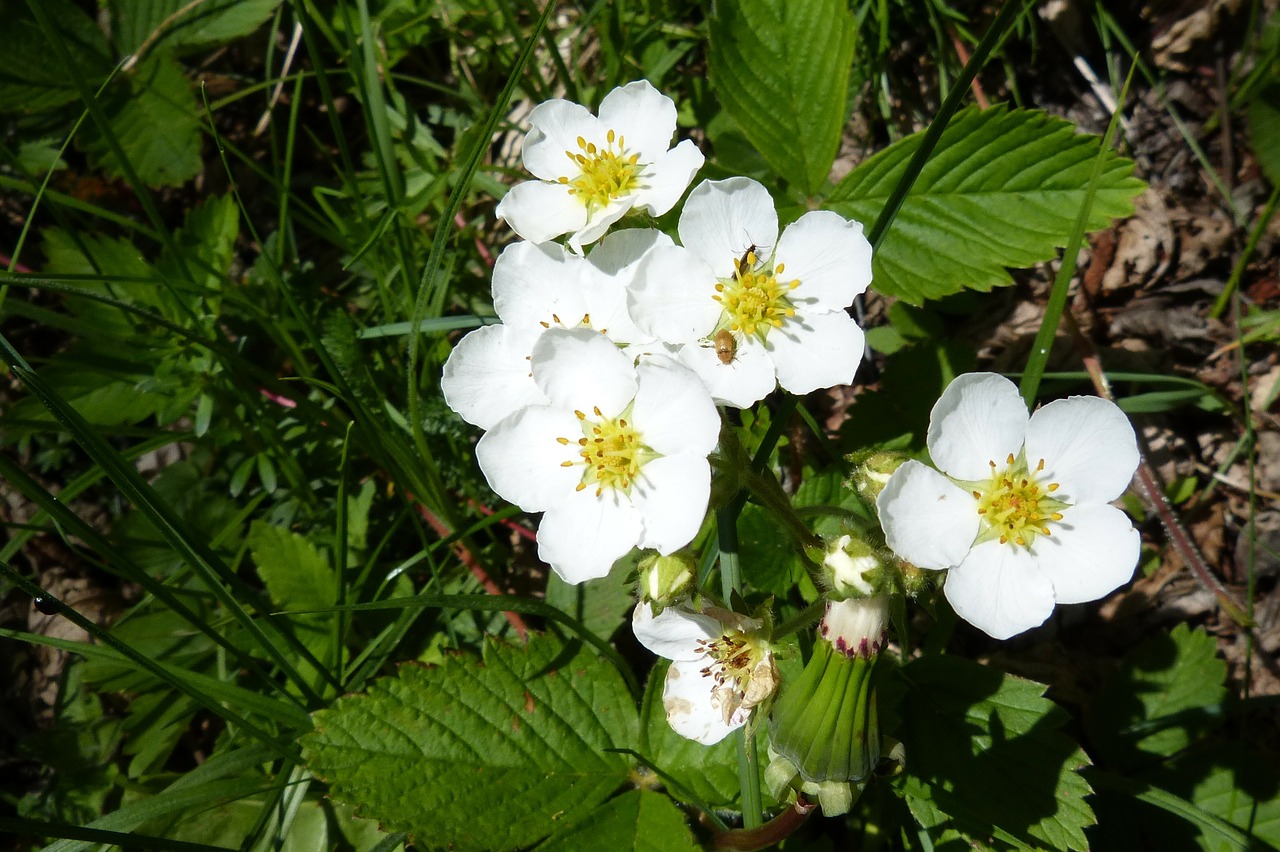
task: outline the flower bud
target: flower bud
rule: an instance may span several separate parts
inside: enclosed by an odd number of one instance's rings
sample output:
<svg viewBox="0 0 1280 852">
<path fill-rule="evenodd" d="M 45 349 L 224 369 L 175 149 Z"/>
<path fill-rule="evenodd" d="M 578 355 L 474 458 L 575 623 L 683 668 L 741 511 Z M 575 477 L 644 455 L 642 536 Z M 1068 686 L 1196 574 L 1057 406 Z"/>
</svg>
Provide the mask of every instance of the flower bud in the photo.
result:
<svg viewBox="0 0 1280 852">
<path fill-rule="evenodd" d="M 875 594 L 883 583 L 885 563 L 875 549 L 861 540 L 844 534 L 830 546 L 822 560 L 830 596 L 836 600 L 853 597 L 866 597 Z"/>
<path fill-rule="evenodd" d="M 678 552 L 666 556 L 655 554 L 644 557 L 637 566 L 638 578 L 638 598 L 651 603 L 655 614 L 688 595 L 696 575 L 696 563 L 686 552 Z"/>
<path fill-rule="evenodd" d="M 899 452 L 891 451 L 881 451 L 868 454 L 853 454 L 847 458 L 852 465 L 852 472 L 847 484 L 854 489 L 865 501 L 874 506 L 878 496 L 894 471 L 906 461 L 907 456 Z"/>
<path fill-rule="evenodd" d="M 789 790 L 796 790 L 817 801 L 822 808 L 824 815 L 830 817 L 848 813 L 865 784 L 845 781 L 833 781 L 815 782 L 803 780 L 792 762 L 769 747 L 768 754 L 770 761 L 765 771 L 765 784 L 774 798 L 782 802 Z"/>
<path fill-rule="evenodd" d="M 790 762 L 803 782 L 861 782 L 871 774 L 879 760 L 881 746 L 873 676 L 878 653 L 883 642 L 887 620 L 888 603 L 885 595 L 872 598 L 830 602 L 819 631 L 823 638 L 816 642 L 811 658 L 796 682 L 783 685 L 773 710 L 771 730 L 772 749 Z"/>
<path fill-rule="evenodd" d="M 818 628 L 820 635 L 838 651 L 849 658 L 874 659 L 880 651 L 886 638 L 889 616 L 887 595 L 878 595 L 870 598 L 852 598 L 841 601 L 830 601 Z"/>
</svg>

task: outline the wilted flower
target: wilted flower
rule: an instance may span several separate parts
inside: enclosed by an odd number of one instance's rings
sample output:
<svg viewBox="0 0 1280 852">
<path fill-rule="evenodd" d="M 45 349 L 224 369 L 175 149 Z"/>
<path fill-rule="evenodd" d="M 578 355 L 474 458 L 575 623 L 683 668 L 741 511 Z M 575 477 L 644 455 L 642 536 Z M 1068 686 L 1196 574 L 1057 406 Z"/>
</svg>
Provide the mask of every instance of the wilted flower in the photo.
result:
<svg viewBox="0 0 1280 852">
<path fill-rule="evenodd" d="M 699 613 L 685 604 L 664 608 L 656 616 L 648 601 L 640 602 L 633 613 L 633 630 L 638 640 L 652 652 L 672 661 L 664 685 L 663 701 L 669 724 L 679 735 L 710 746 L 748 722 L 753 709 L 775 691 L 779 679 L 769 646 L 761 633 L 762 621 L 711 606 Z"/>
<path fill-rule="evenodd" d="M 1013 383 L 993 373 L 974 373 L 955 379 L 933 408 L 927 438 L 928 451 L 941 473 L 913 460 L 898 468 L 876 501 L 889 548 L 906 560 L 924 569 L 949 570 L 944 586 L 947 599 L 962 618 L 1000 640 L 1042 624 L 1057 603 L 1077 603 L 1099 599 L 1130 579 L 1140 551 L 1140 538 L 1125 514 L 1108 503 L 1122 495 L 1140 461 L 1133 429 L 1124 414 L 1111 402 L 1095 397 L 1073 397 L 1048 403 L 1030 416 Z"/>
<path fill-rule="evenodd" d="M 585 259 L 556 244 L 537 245 L 523 241 L 505 247 L 494 265 L 492 284 L 493 303 L 501 324 L 480 328 L 463 337 L 445 363 L 441 384 L 446 403 L 469 423 L 487 429 L 523 406 L 548 402 L 534 380 L 529 357 L 540 334 L 552 328 L 593 328 L 619 345 L 646 343 L 651 339 L 634 325 L 627 311 L 626 292 L 639 260 L 656 245 L 672 245 L 671 239 L 657 230 L 631 229 L 611 233 Z"/>
<path fill-rule="evenodd" d="M 531 127 L 523 146 L 523 164 L 538 179 L 513 186 L 495 210 L 523 238 L 539 244 L 569 232 L 569 246 L 576 252 L 602 236 L 610 226 L 635 206 L 656 217 L 668 211 L 680 197 L 705 159 L 692 142 L 687 140 L 670 149 L 670 141 L 676 128 L 677 111 L 673 101 L 642 80 L 613 90 L 601 102 L 598 118 L 580 105 L 558 98 L 536 106 L 529 117 Z"/>
<path fill-rule="evenodd" d="M 534 381 L 549 402 L 525 407 L 501 420 L 482 437 L 475 450 L 479 464 L 493 490 L 527 512 L 545 512 L 538 530 L 539 555 L 569 584 L 607 575 L 614 561 L 638 545 L 668 554 L 688 544 L 701 525 L 709 500 L 710 468 L 707 457 L 716 444 L 721 420 L 705 388 L 689 370 L 665 356 L 648 357 L 637 366 L 608 339 L 591 329 L 551 329 L 534 344 L 531 363 Z"/>
<path fill-rule="evenodd" d="M 715 182 L 703 182 L 691 192 L 678 222 L 682 247 L 657 247 L 641 264 L 631 291 L 631 313 L 640 327 L 666 342 L 683 345 L 680 359 L 698 373 L 718 402 L 746 408 L 779 385 L 797 395 L 851 381 L 864 353 L 863 332 L 845 310 L 871 281 L 871 250 L 860 225 L 829 211 L 811 211 L 787 227 L 779 239 L 777 214 L 767 189 L 746 177 Z"/>
</svg>

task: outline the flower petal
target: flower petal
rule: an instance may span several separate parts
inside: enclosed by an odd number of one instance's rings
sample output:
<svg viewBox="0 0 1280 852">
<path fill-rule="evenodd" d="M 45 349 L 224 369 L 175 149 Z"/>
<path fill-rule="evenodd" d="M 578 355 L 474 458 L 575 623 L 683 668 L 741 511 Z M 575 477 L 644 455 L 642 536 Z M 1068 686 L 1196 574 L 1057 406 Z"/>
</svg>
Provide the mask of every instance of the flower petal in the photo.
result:
<svg viewBox="0 0 1280 852">
<path fill-rule="evenodd" d="M 492 292 L 495 310 L 506 326 L 539 333 L 554 323 L 553 316 L 558 316 L 572 328 L 586 311 L 587 283 L 584 279 L 584 262 L 557 243 L 538 244 L 522 241 L 504 247 L 494 265 L 492 275 Z"/>
<path fill-rule="evenodd" d="M 633 399 L 637 390 L 637 380 L 633 363 L 607 338 L 592 329 L 551 329 L 540 336 L 532 351 L 532 366 L 535 382 L 553 404 L 589 415 L 598 407 L 603 417 L 616 417 Z"/>
<path fill-rule="evenodd" d="M 974 547 L 963 562 L 948 572 L 944 588 L 945 595 L 959 616 L 995 639 L 1005 639 L 1040 625 L 1048 618 L 1054 607 L 1054 590 L 1048 576 L 1038 569 L 1035 558 L 1023 548 L 989 541 Z"/>
<path fill-rule="evenodd" d="M 655 617 L 650 602 L 644 601 L 637 605 L 633 613 L 633 631 L 638 641 L 646 648 L 655 654 L 670 660 L 685 661 L 701 660 L 705 655 L 698 643 L 702 640 L 717 639 L 723 634 L 723 625 L 713 617 L 693 611 L 682 605 L 666 607 Z"/>
<path fill-rule="evenodd" d="M 854 297 L 865 291 L 872 278 L 871 246 L 863 235 L 862 225 L 830 211 L 810 211 L 786 228 L 779 240 L 774 262 L 785 266 L 778 280 L 799 280 L 800 284 L 788 297 L 793 303 L 814 309 L 839 310 L 852 304 Z"/>
<path fill-rule="evenodd" d="M 641 547 L 654 549 L 664 556 L 688 544 L 698 532 L 705 517 L 710 495 L 710 466 L 704 454 L 681 453 L 649 460 L 633 484 L 631 495 L 632 501 L 641 514 L 644 528 L 639 543 Z"/>
<path fill-rule="evenodd" d="M 583 203 L 569 193 L 567 186 L 539 181 L 525 181 L 512 187 L 498 204 L 495 213 L 498 219 L 505 219 L 508 225 L 521 237 L 534 243 L 541 243 L 584 227 L 587 221 L 587 209 Z"/>
<path fill-rule="evenodd" d="M 706 457 L 716 446 L 720 429 L 720 418 L 707 390 L 691 370 L 671 359 L 661 356 L 653 356 L 641 362 L 637 368 L 638 388 L 631 417 L 646 446 L 664 455 L 687 452 Z"/>
<path fill-rule="evenodd" d="M 568 156 L 581 152 L 576 140 L 581 137 L 589 142 L 602 143 L 605 133 L 596 117 L 581 105 L 562 99 L 553 99 L 537 105 L 529 115 L 530 130 L 522 145 L 522 157 L 525 168 L 541 180 L 556 181 L 560 176 L 574 177 L 581 173 L 581 167 Z"/>
<path fill-rule="evenodd" d="M 922 568 L 940 571 L 959 564 L 968 554 L 979 531 L 979 518 L 975 499 L 941 474 L 917 461 L 907 461 L 894 472 L 876 500 L 879 516 L 889 548 L 900 557 Z"/>
<path fill-rule="evenodd" d="M 746 722 L 750 714 L 743 712 L 736 714 L 728 725 L 724 721 L 723 712 L 713 694 L 715 679 L 701 674 L 701 662 L 675 662 L 669 667 L 664 684 L 663 702 L 669 724 L 677 734 L 705 745 L 712 745 L 722 740 Z"/>
<path fill-rule="evenodd" d="M 864 333 L 855 321 L 841 310 L 825 313 L 799 311 L 780 326 L 769 331 L 765 343 L 775 366 L 779 384 L 788 391 L 802 395 L 818 389 L 851 383 L 865 352 Z"/>
<path fill-rule="evenodd" d="M 602 101 L 598 113 L 601 127 L 615 131 L 616 135 L 624 138 L 626 152 L 638 154 L 640 163 L 654 163 L 668 151 L 676 127 L 677 109 L 672 99 L 661 93 L 644 79 L 611 90 Z"/>
<path fill-rule="evenodd" d="M 754 337 L 745 338 L 735 334 L 736 347 L 733 358 L 727 365 L 721 360 L 711 342 L 686 344 L 680 351 L 680 360 L 698 375 L 716 403 L 741 408 L 747 408 L 773 391 L 777 384 L 773 359 L 762 344 Z"/>
<path fill-rule="evenodd" d="M 567 242 L 570 249 L 577 254 L 583 254 L 583 247 L 598 240 L 608 231 L 609 227 L 631 210 L 635 202 L 635 194 L 628 194 L 612 200 L 604 207 L 589 211 L 586 224 L 571 234 Z"/>
<path fill-rule="evenodd" d="M 477 460 L 490 486 L 503 498 L 530 512 L 543 511 L 567 499 L 581 481 L 583 469 L 580 465 L 564 466 L 563 462 L 577 460 L 576 441 L 582 434 L 582 425 L 571 411 L 553 406 L 530 406 L 522 409 L 502 420 L 482 436 L 476 448 Z M 568 445 L 561 444 L 557 438 L 571 439 Z"/>
<path fill-rule="evenodd" d="M 547 399 L 533 380 L 528 356 L 536 335 L 519 332 L 502 325 L 494 325 L 474 330 L 459 341 L 444 365 L 441 386 L 447 404 L 466 421 L 483 429 L 491 429 L 499 420 L 528 405 L 546 404 Z"/>
<path fill-rule="evenodd" d="M 632 316 L 640 328 L 666 342 L 681 344 L 690 342 L 709 333 L 720 317 L 723 308 L 714 300 L 716 280 L 710 269 L 698 256 L 679 246 L 657 246 L 640 263 L 627 301 Z"/>
<path fill-rule="evenodd" d="M 1107 502 L 1120 496 L 1129 485 L 1139 462 L 1139 454 L 1133 427 L 1117 405 L 1097 397 L 1076 396 L 1048 403 L 1033 414 L 1027 428 L 1026 447 L 1028 466 L 1034 469 L 1039 459 L 1045 459 L 1046 467 L 1040 478 L 1061 485 L 1055 497 L 1071 502 Z"/>
<path fill-rule="evenodd" d="M 562 579 L 571 585 L 606 576 L 615 562 L 637 545 L 641 531 L 640 514 L 617 489 L 606 489 L 598 496 L 595 489 L 589 487 L 579 491 L 571 491 L 567 500 L 547 510 L 539 526 L 537 537 L 539 558 L 550 565 Z"/>
<path fill-rule="evenodd" d="M 1141 545 L 1140 536 L 1122 510 L 1107 504 L 1094 504 L 1063 509 L 1063 520 L 1052 524 L 1052 536 L 1036 536 L 1032 550 L 1040 568 L 1052 583 L 1057 603 L 1079 603 L 1101 599 L 1131 579 L 1140 554 Z"/>
<path fill-rule="evenodd" d="M 672 208 L 687 188 L 693 177 L 702 166 L 705 158 L 702 153 L 691 140 L 684 140 L 653 163 L 645 172 L 645 185 L 636 192 L 635 206 L 644 208 L 651 216 L 660 216 Z"/>
<path fill-rule="evenodd" d="M 614 280 L 628 284 L 634 279 L 643 258 L 652 250 L 660 246 L 672 247 L 674 243 L 666 233 L 655 229 L 631 228 L 612 232 L 593 249 L 587 258 L 589 271 L 595 281 Z"/>
<path fill-rule="evenodd" d="M 993 461 L 1002 468 L 1009 454 L 1017 455 L 1022 449 L 1029 415 L 1015 385 L 1003 377 L 993 373 L 969 373 L 957 377 L 946 389 L 931 411 L 927 442 L 930 455 L 938 468 L 952 478 L 971 481 L 987 479 L 991 474 L 989 463 Z"/>
<path fill-rule="evenodd" d="M 748 178 L 738 177 L 720 181 L 704 181 L 694 188 L 685 203 L 678 226 L 681 243 L 705 261 L 716 278 L 729 278 L 734 271 L 735 263 L 750 246 L 755 245 L 760 258 L 771 254 L 777 241 L 778 219 L 771 196 L 761 184 Z"/>
</svg>

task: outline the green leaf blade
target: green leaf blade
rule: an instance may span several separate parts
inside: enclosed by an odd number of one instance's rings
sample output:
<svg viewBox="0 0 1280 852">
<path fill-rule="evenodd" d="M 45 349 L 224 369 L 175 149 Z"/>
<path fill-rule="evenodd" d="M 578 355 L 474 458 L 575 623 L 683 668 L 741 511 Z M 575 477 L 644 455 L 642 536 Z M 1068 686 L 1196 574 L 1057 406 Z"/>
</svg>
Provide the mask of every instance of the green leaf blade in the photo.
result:
<svg viewBox="0 0 1280 852">
<path fill-rule="evenodd" d="M 540 852 L 572 852 L 584 849 L 607 849 L 613 852 L 693 852 L 698 849 L 680 811 L 666 796 L 647 790 L 632 790 L 606 803 L 591 813 L 587 819 L 540 847 Z"/>
<path fill-rule="evenodd" d="M 854 55 L 855 27 L 847 6 L 834 0 L 752 0 L 748 2 L 719 4 L 710 26 L 709 62 L 711 79 L 727 114 L 779 175 L 811 196 L 824 185 L 836 154 L 845 118 L 845 102 L 849 71 Z"/>
<path fill-rule="evenodd" d="M 304 755 L 313 771 L 331 784 L 332 797 L 359 805 L 363 815 L 378 818 L 386 828 L 414 832 L 432 843 L 463 849 L 507 849 L 526 846 L 566 825 L 581 821 L 624 781 L 629 767 L 625 759 L 604 749 L 632 746 L 638 735 L 638 719 L 632 698 L 617 671 L 584 649 L 571 654 L 556 639 L 543 635 L 522 647 L 488 641 L 482 664 L 469 656 L 450 657 L 439 668 L 403 667 L 397 677 L 377 680 L 366 694 L 347 697 L 315 715 L 317 731 L 303 738 Z"/>
<path fill-rule="evenodd" d="M 1045 687 L 954 656 L 929 656 L 914 661 L 900 671 L 908 689 L 901 706 L 902 724 L 897 734 L 906 748 L 906 772 L 899 784 L 912 809 L 925 824 L 936 822 L 936 809 L 952 818 L 955 826 L 974 837 L 999 836 L 1029 847 L 1080 851 L 1089 847 L 1083 829 L 1096 821 L 1086 798 L 1092 790 L 1077 771 L 1088 764 L 1088 758 L 1070 738 L 1058 731 L 1066 715 L 1042 694 Z"/>
<path fill-rule="evenodd" d="M 984 291 L 1011 283 L 1007 267 L 1026 267 L 1049 259 L 1066 244 L 1076 213 L 1084 202 L 1099 138 L 1075 133 L 1071 124 L 1034 110 L 984 109 L 970 108 L 958 113 L 946 129 L 933 156 L 923 168 L 873 260 L 873 286 L 880 292 L 917 304 L 968 289 Z M 827 206 L 843 215 L 865 222 L 873 221 L 898 182 L 904 178 L 909 161 L 923 137 L 916 133 L 882 151 L 851 172 L 832 192 Z M 1132 162 L 1107 152 L 1086 229 L 1094 230 L 1107 226 L 1113 218 L 1132 215 L 1132 200 L 1146 185 L 1131 176 Z"/>
</svg>

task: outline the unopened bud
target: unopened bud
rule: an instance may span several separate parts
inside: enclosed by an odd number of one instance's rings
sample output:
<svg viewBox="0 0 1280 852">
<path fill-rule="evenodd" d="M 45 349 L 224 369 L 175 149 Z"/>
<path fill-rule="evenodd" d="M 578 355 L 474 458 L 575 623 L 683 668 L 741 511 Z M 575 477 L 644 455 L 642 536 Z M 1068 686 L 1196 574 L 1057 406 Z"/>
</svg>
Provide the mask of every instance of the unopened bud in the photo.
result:
<svg viewBox="0 0 1280 852">
<path fill-rule="evenodd" d="M 655 554 L 643 558 L 637 566 L 638 578 L 638 598 L 651 603 L 655 614 L 688 595 L 696 575 L 696 563 L 686 552 L 678 552 L 666 556 Z"/>
<path fill-rule="evenodd" d="M 866 543 L 849 535 L 844 535 L 830 545 L 823 559 L 829 595 L 836 599 L 871 596 L 879 591 L 884 583 L 885 563 L 876 550 Z"/>
<path fill-rule="evenodd" d="M 856 454 L 848 457 L 853 467 L 848 483 L 865 501 L 874 506 L 877 498 L 894 471 L 907 460 L 907 456 L 899 452 L 889 451 L 880 451 L 864 455 Z"/>
<path fill-rule="evenodd" d="M 837 651 L 851 658 L 873 659 L 880 651 L 886 638 L 889 616 L 888 597 L 883 594 L 868 598 L 850 598 L 845 600 L 828 602 L 826 611 L 819 625 L 819 634 Z"/>
</svg>

